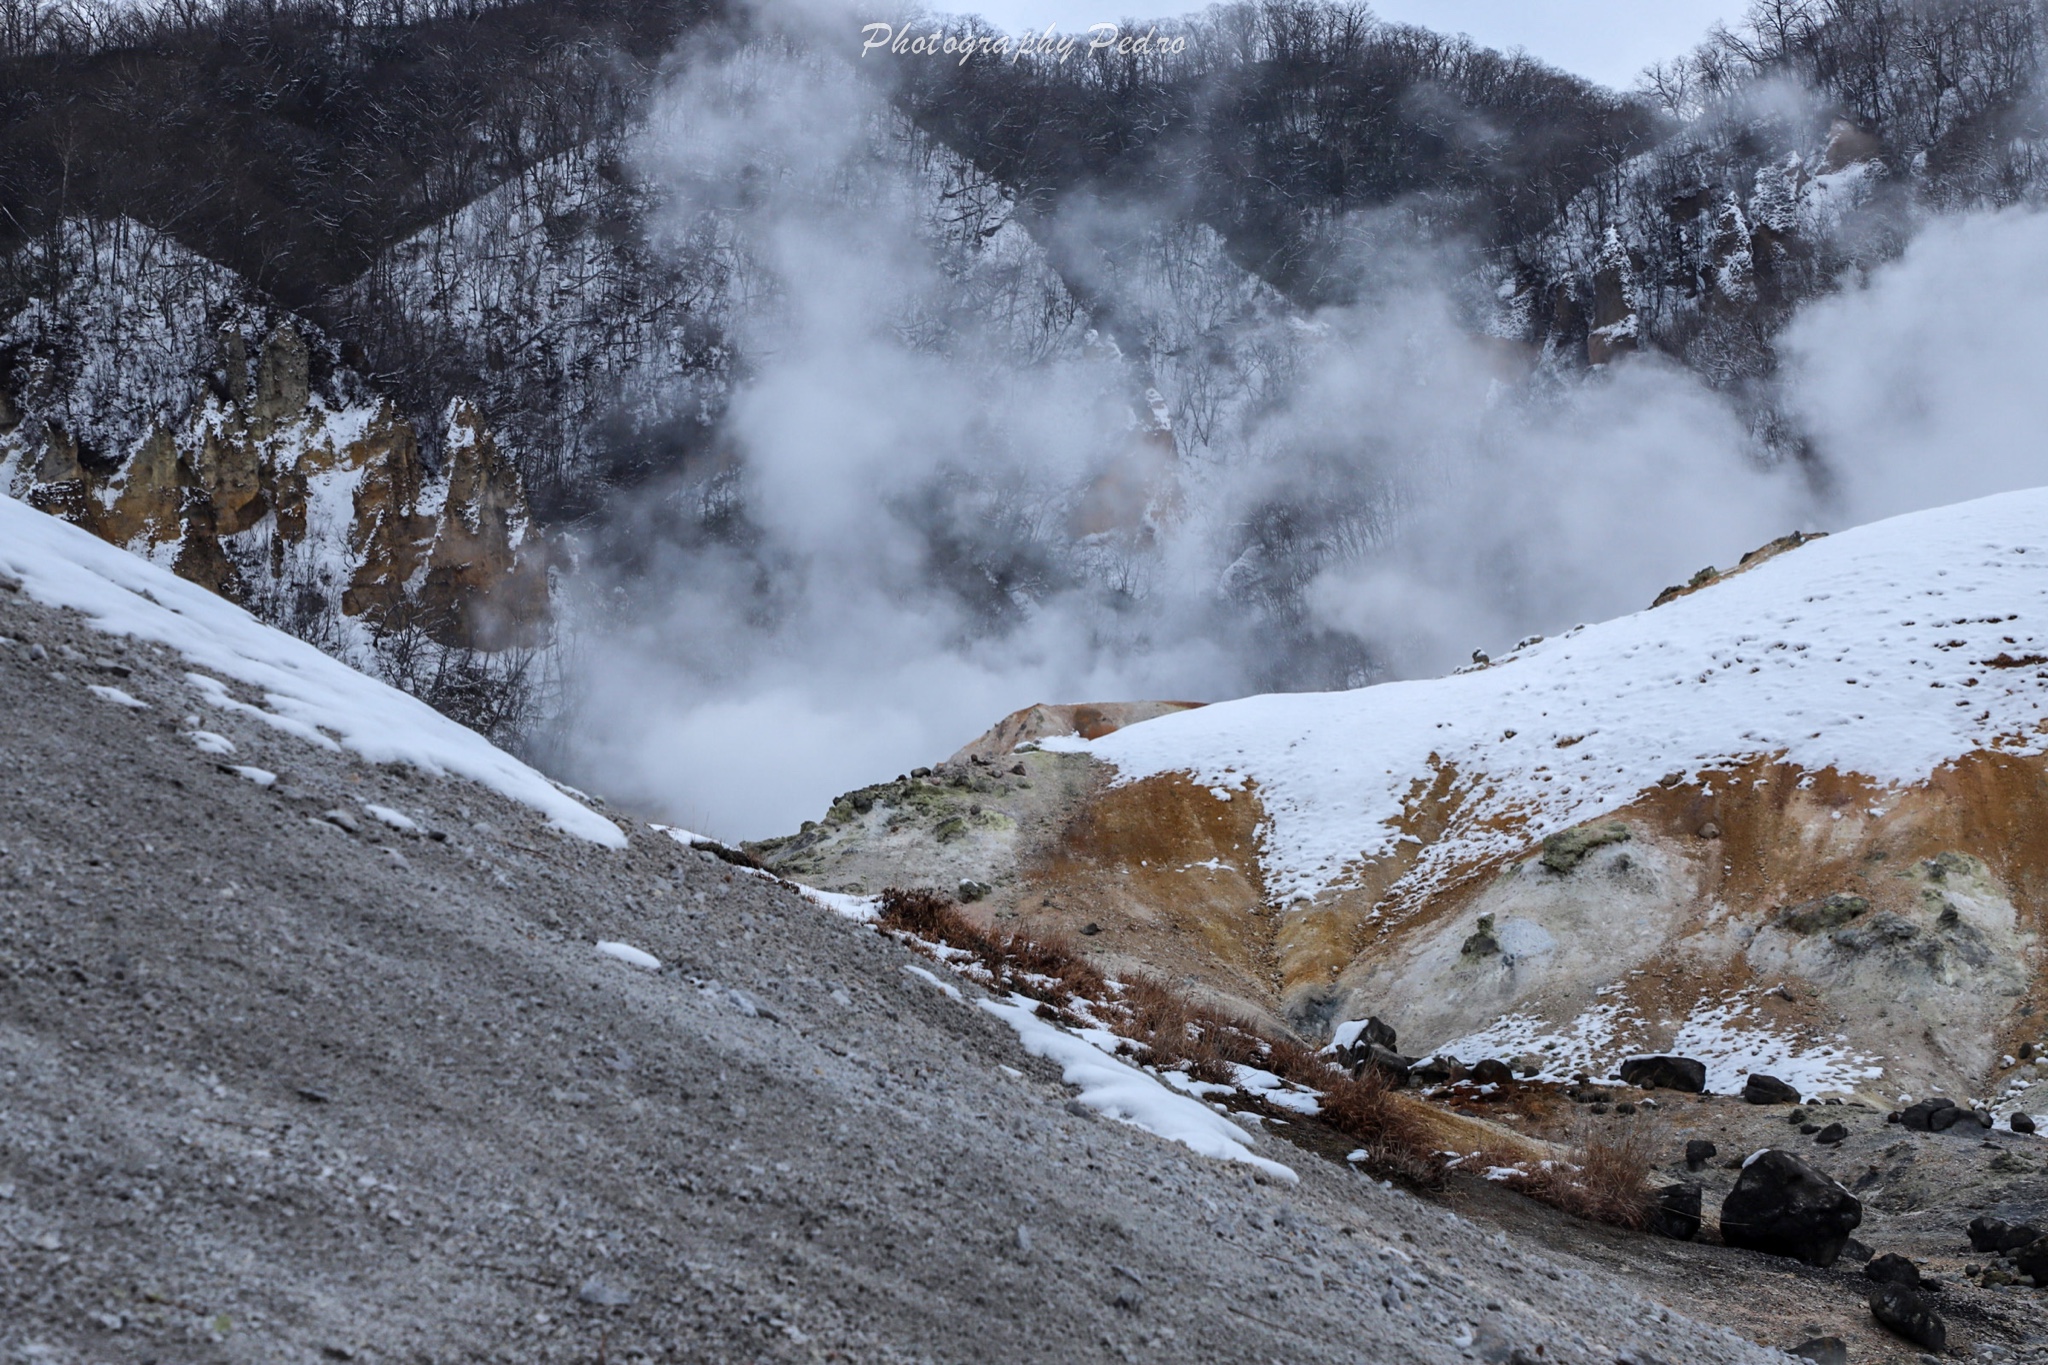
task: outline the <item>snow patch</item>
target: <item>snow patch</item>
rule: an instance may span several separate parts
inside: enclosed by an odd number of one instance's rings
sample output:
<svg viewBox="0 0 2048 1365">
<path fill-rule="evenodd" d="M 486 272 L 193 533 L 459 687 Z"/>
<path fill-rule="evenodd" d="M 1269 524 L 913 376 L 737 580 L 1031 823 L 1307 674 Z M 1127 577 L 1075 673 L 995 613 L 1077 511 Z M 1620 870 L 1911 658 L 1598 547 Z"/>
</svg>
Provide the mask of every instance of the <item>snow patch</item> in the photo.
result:
<svg viewBox="0 0 2048 1365">
<path fill-rule="evenodd" d="M 659 970 L 662 964 L 658 958 L 636 947 L 618 941 L 598 941 L 593 948 L 597 954 L 615 959 L 634 967 L 652 971 Z"/>
<path fill-rule="evenodd" d="M 952 984 L 942 980 L 929 970 L 914 964 L 905 964 L 903 970 L 935 987 L 955 1001 L 965 1000 L 962 992 Z"/>
<path fill-rule="evenodd" d="M 108 685 L 90 684 L 88 688 L 94 695 L 105 701 L 134 710 L 149 709 L 149 704 L 136 698 L 121 688 Z"/>
<path fill-rule="evenodd" d="M 1466 1061 L 1533 1056 L 1539 1060 L 1538 1079 L 1562 1083 L 1581 1073 L 1605 1078 L 1627 1057 L 1657 1053 L 1695 1058 L 1705 1064 L 1709 1093 L 1736 1093 L 1750 1073 L 1759 1072 L 1780 1078 L 1808 1095 L 1851 1090 L 1883 1073 L 1876 1060 L 1853 1053 L 1834 1040 L 1803 1040 L 1775 1031 L 1752 1012 L 1751 992 L 1741 991 L 1721 999 L 1697 1001 L 1665 1046 L 1654 1046 L 1646 1020 L 1621 1002 L 1596 1004 L 1556 1031 L 1529 1014 L 1506 1014 L 1485 1029 L 1448 1042 L 1434 1051 Z"/>
<path fill-rule="evenodd" d="M 187 731 L 187 736 L 202 753 L 214 756 L 226 756 L 236 752 L 234 743 L 223 736 L 213 732 L 201 730 Z"/>
<path fill-rule="evenodd" d="M 845 918 L 859 922 L 872 923 L 880 918 L 880 898 L 876 896 L 863 896 L 825 891 L 793 883 L 801 895 L 816 904 Z"/>
<path fill-rule="evenodd" d="M 1196 1100 L 1172 1092 L 1151 1076 L 1110 1056 L 1083 1039 L 1047 1023 L 1036 1015 L 1036 1001 L 1015 994 L 1007 1001 L 981 1000 L 978 1006 L 1010 1024 L 1027 1052 L 1060 1065 L 1065 1083 L 1079 1088 L 1078 1101 L 1097 1112 L 1183 1145 L 1203 1156 L 1245 1163 L 1291 1184 L 1300 1178 L 1291 1168 L 1260 1156 L 1249 1149 L 1250 1134 Z"/>
<path fill-rule="evenodd" d="M 420 826 L 409 817 L 392 808 L 372 803 L 364 803 L 362 808 L 368 814 L 391 829 L 404 833 L 417 833 Z"/>
</svg>

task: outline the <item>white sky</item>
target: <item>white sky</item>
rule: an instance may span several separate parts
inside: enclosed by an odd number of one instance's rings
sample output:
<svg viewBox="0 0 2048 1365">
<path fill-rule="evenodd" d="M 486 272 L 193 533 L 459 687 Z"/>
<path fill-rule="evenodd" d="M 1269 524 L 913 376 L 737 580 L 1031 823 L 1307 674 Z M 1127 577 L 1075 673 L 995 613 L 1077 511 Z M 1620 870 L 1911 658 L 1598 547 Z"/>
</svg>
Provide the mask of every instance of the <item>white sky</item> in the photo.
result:
<svg viewBox="0 0 2048 1365">
<path fill-rule="evenodd" d="M 1643 66 L 1689 51 L 1715 21 L 1736 22 L 1747 8 L 1746 0 L 1371 0 L 1373 9 L 1383 18 L 1471 36 L 1483 45 L 1504 50 L 1519 47 L 1550 64 L 1620 89 L 1630 87 Z M 1148 16 L 1200 10 L 1207 5 L 1178 0 L 982 0 L 954 0 L 932 8 L 977 13 L 1004 31 L 1042 31 L 1049 23 L 1071 31 L 1141 13 Z"/>
</svg>

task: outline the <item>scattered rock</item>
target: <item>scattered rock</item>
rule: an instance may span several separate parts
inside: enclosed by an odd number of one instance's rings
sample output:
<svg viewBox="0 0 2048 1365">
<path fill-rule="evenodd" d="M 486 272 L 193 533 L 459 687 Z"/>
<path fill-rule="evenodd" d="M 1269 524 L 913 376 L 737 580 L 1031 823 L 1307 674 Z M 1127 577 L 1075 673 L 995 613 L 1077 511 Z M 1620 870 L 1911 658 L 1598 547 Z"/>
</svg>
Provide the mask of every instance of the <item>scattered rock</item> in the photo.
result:
<svg viewBox="0 0 2048 1365">
<path fill-rule="evenodd" d="M 1852 1237 L 1843 1245 L 1842 1257 L 1854 1264 L 1868 1263 L 1874 1256 L 1873 1250 L 1859 1239 Z"/>
<path fill-rule="evenodd" d="M 1102 931 L 1101 927 L 1097 922 L 1090 921 L 1082 927 L 1080 931 L 1083 936 L 1094 936 L 1099 935 Z"/>
<path fill-rule="evenodd" d="M 1398 1050 L 1398 1038 L 1396 1028 L 1375 1016 L 1367 1019 L 1358 1037 L 1359 1041 L 1393 1050 Z"/>
<path fill-rule="evenodd" d="M 2010 1116 L 2009 1123 L 2010 1128 L 2014 1133 L 2030 1134 L 2036 1132 L 2036 1124 L 2033 1118 L 2028 1114 L 2016 1111 Z"/>
<path fill-rule="evenodd" d="M 956 894 L 959 901 L 963 903 L 974 903 L 987 897 L 994 890 L 989 884 L 969 879 L 959 882 Z"/>
<path fill-rule="evenodd" d="M 1671 1056 L 1650 1056 L 1627 1059 L 1621 1064 L 1619 1075 L 1624 1083 L 1644 1089 L 1669 1089 L 1689 1093 L 1703 1093 L 1705 1089 L 1706 1071 L 1704 1064 L 1694 1059 Z"/>
<path fill-rule="evenodd" d="M 1815 1136 L 1815 1143 L 1822 1145 L 1835 1145 L 1844 1141 L 1849 1135 L 1849 1128 L 1844 1124 L 1838 1121 L 1824 1125 Z"/>
<path fill-rule="evenodd" d="M 361 824 L 352 813 L 342 809 L 337 808 L 324 811 L 321 815 L 321 819 L 353 834 L 361 832 Z"/>
<path fill-rule="evenodd" d="M 1467 937 L 1461 947 L 1461 955 L 1467 957 L 1498 956 L 1501 950 L 1500 945 L 1496 936 L 1494 916 L 1487 914 L 1478 917 L 1474 933 Z"/>
<path fill-rule="evenodd" d="M 328 1103 L 331 1097 L 326 1093 L 318 1089 L 309 1087 L 299 1087 L 295 1092 L 299 1098 L 309 1103 L 320 1104 Z"/>
<path fill-rule="evenodd" d="M 1697 837 L 1704 840 L 1718 840 L 1721 836 L 1721 830 L 1718 824 L 1712 821 L 1707 821 L 1700 826 L 1697 832 Z"/>
<path fill-rule="evenodd" d="M 2029 1277 L 2037 1288 L 2048 1288 L 2048 1237 L 2041 1237 L 2009 1254 L 2014 1267 L 2019 1274 Z"/>
<path fill-rule="evenodd" d="M 1999 1241 L 2011 1228 L 2004 1220 L 1985 1215 L 1972 1220 L 1965 1231 L 1973 1250 L 1980 1252 L 1994 1252 L 2000 1250 Z"/>
<path fill-rule="evenodd" d="M 1665 1187 L 1658 1191 L 1646 1225 L 1651 1232 L 1677 1240 L 1689 1241 L 1696 1237 L 1702 1224 L 1702 1186 L 1696 1182 L 1683 1182 Z"/>
<path fill-rule="evenodd" d="M 1618 821 L 1604 824 L 1587 824 L 1552 835 L 1543 841 L 1542 866 L 1555 873 L 1567 874 L 1576 869 L 1594 849 L 1610 844 L 1629 840 L 1632 836 L 1628 827 Z"/>
<path fill-rule="evenodd" d="M 1946 1098 L 1933 1097 L 1916 1102 L 1901 1112 L 1900 1123 L 1910 1131 L 1931 1132 L 1944 1132 L 1969 1115 L 1969 1111 L 1962 1109 Z"/>
<path fill-rule="evenodd" d="M 1489 1058 L 1478 1062 L 1471 1068 L 1470 1079 L 1475 1083 L 1481 1085 L 1506 1085 L 1514 1080 L 1511 1068 L 1504 1062 L 1497 1059 Z"/>
<path fill-rule="evenodd" d="M 1841 1337 L 1827 1336 L 1810 1339 L 1792 1348 L 1789 1354 L 1812 1361 L 1817 1365 L 1848 1365 L 1849 1357 L 1846 1344 Z"/>
<path fill-rule="evenodd" d="M 1463 1063 L 1453 1057 L 1437 1056 L 1415 1064 L 1410 1071 L 1411 1079 L 1423 1085 L 1438 1085 L 1451 1084 L 1466 1079 L 1470 1073 Z"/>
<path fill-rule="evenodd" d="M 1893 1251 L 1876 1257 L 1863 1267 L 1865 1276 L 1873 1281 L 1900 1284 L 1916 1289 L 1921 1287 L 1922 1279 L 1918 1268 L 1907 1258 Z"/>
<path fill-rule="evenodd" d="M 1835 1182 L 1787 1151 L 1772 1149 L 1758 1153 L 1745 1163 L 1735 1186 L 1722 1203 L 1719 1219 L 1723 1238 L 1729 1245 L 1794 1258 L 1822 1268 L 1834 1265 L 1851 1233 L 1862 1221 L 1861 1202 Z"/>
<path fill-rule="evenodd" d="M 2035 1244 L 2043 1238 L 2044 1234 L 2040 1228 L 2027 1224 L 2009 1226 L 1998 1240 L 1994 1249 L 2001 1253 L 2010 1253 Z"/>
<path fill-rule="evenodd" d="M 1706 1161 L 1717 1155 L 1718 1151 L 1716 1144 L 1709 1140 L 1701 1139 L 1692 1139 L 1687 1142 L 1685 1149 L 1685 1161 L 1689 1170 L 1696 1171 L 1700 1170 Z"/>
<path fill-rule="evenodd" d="M 1941 1318 L 1914 1289 L 1894 1282 L 1876 1286 L 1869 1296 L 1869 1307 L 1877 1321 L 1892 1332 L 1932 1352 L 1941 1352 L 1947 1341 L 1946 1325 Z"/>
<path fill-rule="evenodd" d="M 1406 1086 L 1416 1061 L 1380 1045 L 1366 1044 L 1362 1047 L 1354 1048 L 1352 1054 L 1355 1059 L 1352 1067 L 1354 1075 L 1368 1067 L 1382 1072 L 1397 1086 Z"/>
<path fill-rule="evenodd" d="M 1075 1117 L 1093 1121 L 1097 1116 L 1096 1111 L 1085 1104 L 1076 1096 L 1066 1101 L 1064 1107 L 1065 1112 Z"/>
<path fill-rule="evenodd" d="M 598 1276 L 592 1276 L 585 1281 L 578 1290 L 577 1297 L 583 1303 L 600 1307 L 622 1307 L 632 1303 L 632 1294 L 608 1283 Z"/>
<path fill-rule="evenodd" d="M 1797 1105 L 1803 1101 L 1800 1092 L 1793 1086 L 1777 1078 L 1762 1074 L 1750 1074 L 1745 1080 L 1742 1097 L 1748 1103 L 1755 1105 L 1790 1104 Z"/>
<path fill-rule="evenodd" d="M 1786 931 L 1803 935 L 1812 935 L 1838 928 L 1868 912 L 1871 903 L 1865 898 L 1855 894 L 1838 893 L 1791 906 L 1780 912 L 1777 923 Z"/>
</svg>

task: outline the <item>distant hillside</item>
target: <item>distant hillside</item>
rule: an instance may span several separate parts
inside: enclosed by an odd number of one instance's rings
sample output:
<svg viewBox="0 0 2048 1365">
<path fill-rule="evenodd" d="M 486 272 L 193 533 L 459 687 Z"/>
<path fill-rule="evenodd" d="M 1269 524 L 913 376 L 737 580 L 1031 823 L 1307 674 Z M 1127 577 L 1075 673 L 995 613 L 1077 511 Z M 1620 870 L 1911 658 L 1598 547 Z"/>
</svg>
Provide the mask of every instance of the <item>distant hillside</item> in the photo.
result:
<svg viewBox="0 0 2048 1365">
<path fill-rule="evenodd" d="M 851 793 L 800 835 L 759 846 L 771 864 L 837 889 L 881 871 L 972 891 L 976 913 L 1079 936 L 1101 958 L 1188 977 L 1317 1038 L 1345 1019 L 1384 1016 L 1417 1055 L 1498 1056 L 1551 1079 L 1604 1074 L 1627 1054 L 1674 1051 L 1706 1060 L 1715 1089 L 1738 1087 L 1745 1067 L 1791 1078 L 1806 1091 L 1947 1091 L 2042 1111 L 2025 1058 L 2048 1045 L 2048 853 L 2032 833 L 2048 824 L 2048 493 L 2036 489 L 1898 518 L 1803 544 L 1790 539 L 1650 610 L 1541 641 L 1451 677 L 1330 693 L 1256 696 L 1148 719 L 1094 739 L 1044 737 L 1018 754 L 975 751 L 928 777 Z"/>
</svg>

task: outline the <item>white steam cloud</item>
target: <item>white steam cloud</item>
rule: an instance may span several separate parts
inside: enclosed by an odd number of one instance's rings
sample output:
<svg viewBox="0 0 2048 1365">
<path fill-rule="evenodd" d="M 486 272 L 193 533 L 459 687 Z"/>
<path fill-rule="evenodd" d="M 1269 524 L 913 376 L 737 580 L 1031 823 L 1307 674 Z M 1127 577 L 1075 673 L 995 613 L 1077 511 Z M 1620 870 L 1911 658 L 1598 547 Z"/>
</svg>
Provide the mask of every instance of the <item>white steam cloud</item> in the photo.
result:
<svg viewBox="0 0 2048 1365">
<path fill-rule="evenodd" d="M 1301 319 L 1232 265 L 1206 232 L 1124 206 L 1091 216 L 1064 242 L 1034 242 L 960 163 L 918 140 L 839 63 L 754 47 L 680 72 L 645 136 L 642 170 L 672 194 L 672 237 L 729 263 L 724 319 L 747 364 L 721 430 L 722 473 L 675 489 L 685 526 L 706 497 L 745 507 L 745 534 L 711 537 L 648 531 L 630 573 L 579 575 L 570 708 L 559 741 L 574 779 L 726 839 L 789 832 L 840 792 L 942 758 L 1009 711 L 1039 701 L 1228 697 L 1314 673 L 1271 654 L 1282 638 L 1354 649 L 1386 677 L 1430 675 L 1516 638 L 1639 609 L 1661 588 L 1800 526 L 1822 528 L 2040 480 L 2048 404 L 2048 222 L 2020 213 L 1937 225 L 1860 289 L 1812 307 L 1790 332 L 1792 403 L 1813 429 L 1834 480 L 1818 495 L 1799 471 L 1756 467 L 1734 411 L 1675 366 L 1639 357 L 1554 392 L 1527 383 L 1528 358 L 1468 332 L 1426 270 L 1358 307 Z M 1249 606 L 1278 571 L 1247 529 L 1276 507 L 1335 509 L 1294 589 L 1287 635 Z M 1091 266 L 1090 299 L 1118 301 L 1118 327 L 1095 329 L 1048 265 L 1047 245 Z M 1178 448 L 1165 442 L 1149 409 L 1171 411 Z"/>
</svg>

